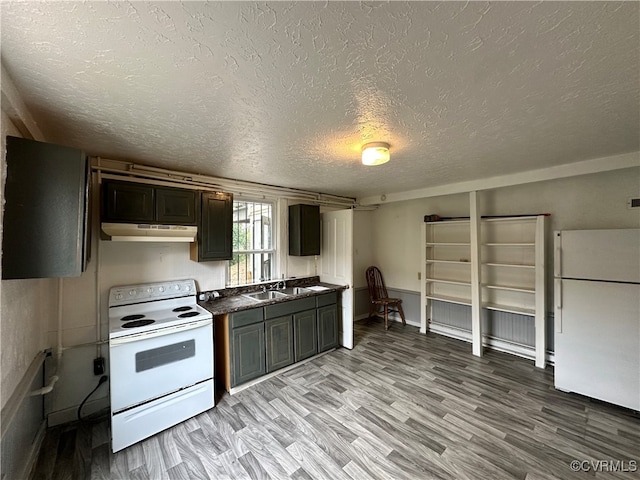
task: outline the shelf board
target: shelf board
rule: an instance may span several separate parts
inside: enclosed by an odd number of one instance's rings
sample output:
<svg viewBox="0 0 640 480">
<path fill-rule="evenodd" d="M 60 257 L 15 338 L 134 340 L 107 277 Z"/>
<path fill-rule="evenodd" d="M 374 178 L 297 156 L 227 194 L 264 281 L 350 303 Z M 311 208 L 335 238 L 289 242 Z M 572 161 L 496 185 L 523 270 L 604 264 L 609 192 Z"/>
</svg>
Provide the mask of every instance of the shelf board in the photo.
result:
<svg viewBox="0 0 640 480">
<path fill-rule="evenodd" d="M 430 278 L 426 278 L 425 280 L 426 282 L 435 283 L 451 284 L 452 285 L 470 286 L 471 284 L 470 282 L 458 281 L 454 280 L 442 279 Z"/>
<path fill-rule="evenodd" d="M 516 306 L 510 305 L 506 305 L 490 303 L 485 302 L 482 305 L 483 308 L 490 310 L 501 311 L 511 313 L 524 315 L 531 316 L 535 316 L 535 309 Z"/>
<path fill-rule="evenodd" d="M 432 263 L 433 264 L 457 264 L 470 265 L 471 263 L 470 261 L 452 260 L 451 260 L 430 259 L 425 262 L 428 264 Z"/>
<path fill-rule="evenodd" d="M 511 243 L 504 242 L 502 243 L 492 242 L 490 243 L 483 243 L 482 246 L 497 247 L 535 247 L 535 243 L 523 242 L 509 242 Z"/>
<path fill-rule="evenodd" d="M 531 216 L 519 216 L 511 217 L 489 218 L 481 218 L 481 222 L 514 222 L 512 221 L 521 222 L 531 222 L 537 220 L 538 216 L 536 214 Z"/>
<path fill-rule="evenodd" d="M 439 295 L 426 295 L 426 299 L 441 301 L 445 302 L 458 304 L 470 306 L 471 304 L 471 298 L 454 297 Z"/>
<path fill-rule="evenodd" d="M 503 267 L 516 268 L 535 269 L 535 265 L 523 264 L 498 263 L 484 263 L 481 265 L 496 267 Z"/>
<path fill-rule="evenodd" d="M 462 219 L 458 220 L 443 220 L 431 222 L 424 222 L 425 224 L 430 225 L 450 225 L 455 224 L 459 225 L 470 224 L 470 220 L 468 219 Z"/>
<path fill-rule="evenodd" d="M 470 242 L 426 242 L 426 246 L 430 247 L 439 246 L 471 246 Z"/>
<path fill-rule="evenodd" d="M 536 293 L 534 287 L 530 288 L 523 287 L 507 286 L 501 285 L 483 284 L 482 287 L 484 288 L 516 292 L 532 294 Z"/>
</svg>

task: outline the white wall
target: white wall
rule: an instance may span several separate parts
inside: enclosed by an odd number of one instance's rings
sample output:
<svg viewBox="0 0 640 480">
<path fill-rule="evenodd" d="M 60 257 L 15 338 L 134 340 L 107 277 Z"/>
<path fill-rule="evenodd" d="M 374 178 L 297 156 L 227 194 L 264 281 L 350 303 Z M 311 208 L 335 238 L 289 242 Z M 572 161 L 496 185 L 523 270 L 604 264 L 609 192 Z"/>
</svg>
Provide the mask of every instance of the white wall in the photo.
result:
<svg viewBox="0 0 640 480">
<path fill-rule="evenodd" d="M 640 209 L 626 209 L 627 198 L 640 196 L 640 168 L 630 168 L 619 170 L 477 192 L 481 215 L 506 215 L 551 213 L 548 235 L 549 241 L 553 230 L 566 229 L 617 228 L 640 228 Z M 418 273 L 421 269 L 420 242 L 420 229 L 425 214 L 437 214 L 441 216 L 469 216 L 468 193 L 421 199 L 385 204 L 375 211 L 371 219 L 372 261 L 381 267 L 388 287 L 420 292 Z"/>
</svg>

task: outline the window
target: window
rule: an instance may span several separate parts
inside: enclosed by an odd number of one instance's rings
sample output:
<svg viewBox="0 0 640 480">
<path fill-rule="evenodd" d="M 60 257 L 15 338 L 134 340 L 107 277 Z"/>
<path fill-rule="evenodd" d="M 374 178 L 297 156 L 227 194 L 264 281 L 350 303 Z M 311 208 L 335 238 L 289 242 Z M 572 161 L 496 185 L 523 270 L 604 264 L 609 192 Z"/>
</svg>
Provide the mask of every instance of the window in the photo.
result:
<svg viewBox="0 0 640 480">
<path fill-rule="evenodd" d="M 227 280 L 228 286 L 233 286 L 268 281 L 274 277 L 275 251 L 273 236 L 274 217 L 273 219 L 274 204 L 270 203 L 243 201 L 233 201 L 233 257 L 229 262 Z"/>
</svg>

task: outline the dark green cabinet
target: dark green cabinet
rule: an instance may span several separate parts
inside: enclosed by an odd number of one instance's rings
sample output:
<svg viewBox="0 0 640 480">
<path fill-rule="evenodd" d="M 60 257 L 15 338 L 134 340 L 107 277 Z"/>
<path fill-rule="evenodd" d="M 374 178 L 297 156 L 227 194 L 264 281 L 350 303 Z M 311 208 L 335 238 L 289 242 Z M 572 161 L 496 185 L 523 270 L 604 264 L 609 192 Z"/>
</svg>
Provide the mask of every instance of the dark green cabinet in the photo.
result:
<svg viewBox="0 0 640 480">
<path fill-rule="evenodd" d="M 299 204 L 289 206 L 289 255 L 296 256 L 320 255 L 320 234 L 320 210 L 318 205 L 312 205 Z"/>
<path fill-rule="evenodd" d="M 264 321 L 254 324 L 232 329 L 230 335 L 232 354 L 231 374 L 233 387 L 243 383 L 261 376 L 266 373 L 265 353 L 265 336 Z"/>
<path fill-rule="evenodd" d="M 222 351 L 221 358 L 215 362 L 220 367 L 226 388 L 230 389 L 257 378 L 338 346 L 338 296 L 335 291 L 321 295 L 304 297 L 231 313 L 228 317 L 228 324 L 216 321 L 216 341 L 225 338 L 224 342 L 216 343 L 216 352 Z"/>
<path fill-rule="evenodd" d="M 159 223 L 177 225 L 196 225 L 196 200 L 197 192 L 193 190 L 170 188 L 156 188 L 156 218 Z"/>
<path fill-rule="evenodd" d="M 103 221 L 116 222 L 121 222 L 150 223 L 154 220 L 155 208 L 155 192 L 153 186 L 144 184 L 106 180 L 103 183 L 103 208 L 102 217 Z"/>
<path fill-rule="evenodd" d="M 265 321 L 266 343 L 266 369 L 267 373 L 274 371 L 294 363 L 293 323 L 291 317 L 287 316 Z"/>
<path fill-rule="evenodd" d="M 318 339 L 318 352 L 322 352 L 338 346 L 338 319 L 337 304 L 320 307 L 317 311 Z"/>
<path fill-rule="evenodd" d="M 5 200 L 3 222 L 2 249 L 2 279 L 12 279 L 69 277 L 78 276 L 85 270 L 89 252 L 89 165 L 85 154 L 77 149 L 15 137 L 7 136 L 6 151 L 7 172 L 4 193 Z"/>
<path fill-rule="evenodd" d="M 318 352 L 317 337 L 317 326 L 316 309 L 293 314 L 294 334 L 294 342 L 295 360 L 296 362 L 310 357 L 314 355 Z"/>
<path fill-rule="evenodd" d="M 103 183 L 103 199 L 102 220 L 107 222 L 122 223 L 152 223 L 172 225 L 196 225 L 196 190 L 154 186 L 146 184 L 106 179 Z"/>
<path fill-rule="evenodd" d="M 339 346 L 339 327 L 338 304 L 338 292 L 330 292 L 316 297 L 317 310 L 318 340 L 318 352 L 322 352 Z"/>
<path fill-rule="evenodd" d="M 192 259 L 198 261 L 230 260 L 232 256 L 232 234 L 233 212 L 233 194 L 217 192 L 201 192 L 200 199 L 200 217 L 198 225 L 197 243 L 192 247 L 191 254 Z"/>
</svg>

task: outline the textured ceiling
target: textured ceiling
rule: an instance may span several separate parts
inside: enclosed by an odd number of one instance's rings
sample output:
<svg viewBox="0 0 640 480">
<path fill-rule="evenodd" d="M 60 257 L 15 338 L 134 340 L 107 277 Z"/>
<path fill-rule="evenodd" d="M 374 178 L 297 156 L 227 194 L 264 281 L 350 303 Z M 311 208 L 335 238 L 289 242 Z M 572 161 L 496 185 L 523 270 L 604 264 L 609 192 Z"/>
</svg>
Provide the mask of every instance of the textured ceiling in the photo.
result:
<svg viewBox="0 0 640 480">
<path fill-rule="evenodd" d="M 292 2 L 15 2 L 1 1 L 1 60 L 47 140 L 83 148 L 91 154 L 199 173 L 356 197 L 411 190 L 530 170 L 639 150 L 639 35 L 639 2 L 444 2 Z M 392 162 L 378 167 L 362 167 L 359 158 L 360 146 L 368 141 L 386 141 L 392 145 Z"/>
</svg>

